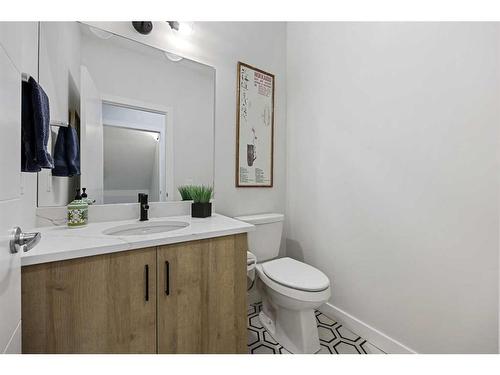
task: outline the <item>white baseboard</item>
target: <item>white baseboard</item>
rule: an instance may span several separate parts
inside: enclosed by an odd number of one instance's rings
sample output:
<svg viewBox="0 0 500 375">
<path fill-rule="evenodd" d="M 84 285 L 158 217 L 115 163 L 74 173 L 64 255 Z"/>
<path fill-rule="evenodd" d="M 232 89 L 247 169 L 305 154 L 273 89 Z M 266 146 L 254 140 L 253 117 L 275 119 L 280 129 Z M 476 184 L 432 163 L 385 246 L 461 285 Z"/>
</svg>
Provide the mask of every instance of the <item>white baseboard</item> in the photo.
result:
<svg viewBox="0 0 500 375">
<path fill-rule="evenodd" d="M 326 303 L 319 308 L 321 312 L 337 321 L 353 332 L 364 338 L 369 342 L 385 352 L 391 354 L 416 354 L 417 352 L 383 333 L 342 310 L 329 303 Z"/>
</svg>

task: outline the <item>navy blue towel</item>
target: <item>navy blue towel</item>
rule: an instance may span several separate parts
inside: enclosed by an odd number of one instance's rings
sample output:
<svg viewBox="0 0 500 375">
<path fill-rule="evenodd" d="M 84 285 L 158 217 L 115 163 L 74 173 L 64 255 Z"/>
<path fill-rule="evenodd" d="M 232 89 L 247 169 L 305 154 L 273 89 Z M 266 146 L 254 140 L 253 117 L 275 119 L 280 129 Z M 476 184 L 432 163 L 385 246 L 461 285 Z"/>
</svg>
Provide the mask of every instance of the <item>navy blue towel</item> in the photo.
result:
<svg viewBox="0 0 500 375">
<path fill-rule="evenodd" d="M 79 145 L 79 141 L 76 129 L 71 126 L 67 128 L 66 141 L 67 162 L 69 174 L 71 176 L 80 175 L 80 166 Z"/>
<path fill-rule="evenodd" d="M 79 143 L 76 129 L 70 126 L 71 127 L 60 127 L 59 129 L 54 151 L 54 160 L 55 166 L 52 172 L 52 176 L 69 177 L 77 175 L 80 175 Z"/>
<path fill-rule="evenodd" d="M 22 102 L 21 125 L 21 171 L 26 172 L 39 172 L 41 169 L 36 160 L 36 147 L 35 134 L 33 120 L 33 110 L 30 85 L 27 81 L 22 81 Z"/>
<path fill-rule="evenodd" d="M 40 85 L 30 76 L 28 82 L 23 81 L 22 86 L 22 121 L 21 170 L 25 172 L 37 172 L 44 168 L 50 169 L 54 167 L 53 159 L 47 149 L 48 141 L 50 133 L 50 121 L 49 100 L 46 94 Z"/>
<path fill-rule="evenodd" d="M 52 169 L 52 176 L 58 176 L 63 177 L 69 175 L 67 162 L 66 159 L 66 141 L 67 127 L 59 127 L 58 132 L 57 138 L 54 149 L 54 169 Z"/>
</svg>

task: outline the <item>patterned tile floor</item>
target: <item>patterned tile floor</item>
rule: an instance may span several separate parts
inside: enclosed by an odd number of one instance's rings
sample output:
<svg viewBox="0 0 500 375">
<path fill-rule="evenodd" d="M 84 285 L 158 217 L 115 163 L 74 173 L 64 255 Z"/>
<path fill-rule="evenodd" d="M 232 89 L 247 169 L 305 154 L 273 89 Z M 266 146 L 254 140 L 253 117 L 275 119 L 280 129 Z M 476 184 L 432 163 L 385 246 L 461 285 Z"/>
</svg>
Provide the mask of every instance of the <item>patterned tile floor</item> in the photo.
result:
<svg viewBox="0 0 500 375">
<path fill-rule="evenodd" d="M 316 310 L 316 317 L 320 339 L 321 351 L 317 354 L 383 354 L 384 352 L 357 335 L 353 333 L 341 325 L 320 312 Z M 273 337 L 265 330 L 261 324 L 258 316 L 262 307 L 261 303 L 248 306 L 248 323 L 247 327 L 248 333 L 248 351 L 252 354 L 291 354 L 285 348 L 275 341 Z"/>
</svg>

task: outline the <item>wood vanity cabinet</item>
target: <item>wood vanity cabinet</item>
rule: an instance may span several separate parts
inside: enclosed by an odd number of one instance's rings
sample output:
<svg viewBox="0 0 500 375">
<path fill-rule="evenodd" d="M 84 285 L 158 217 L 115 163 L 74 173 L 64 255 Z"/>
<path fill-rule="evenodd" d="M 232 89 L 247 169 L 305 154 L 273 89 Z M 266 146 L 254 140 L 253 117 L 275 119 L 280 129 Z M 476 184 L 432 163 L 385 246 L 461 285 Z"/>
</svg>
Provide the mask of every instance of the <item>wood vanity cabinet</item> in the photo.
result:
<svg viewBox="0 0 500 375">
<path fill-rule="evenodd" d="M 23 353 L 246 353 L 246 255 L 247 245 L 246 234 L 234 235 L 162 246 L 87 257 L 22 267 L 22 341 Z"/>
<path fill-rule="evenodd" d="M 156 304 L 155 286 L 156 264 L 156 248 L 142 249 L 28 266 L 22 268 L 22 353 L 156 353 L 156 324 L 155 320 Z"/>
<path fill-rule="evenodd" d="M 158 251 L 158 294 L 157 305 L 158 315 L 157 319 L 158 329 L 158 353 L 247 353 L 246 306 L 246 258 L 247 244 L 246 235 L 238 235 L 177 244 L 160 247 Z"/>
</svg>

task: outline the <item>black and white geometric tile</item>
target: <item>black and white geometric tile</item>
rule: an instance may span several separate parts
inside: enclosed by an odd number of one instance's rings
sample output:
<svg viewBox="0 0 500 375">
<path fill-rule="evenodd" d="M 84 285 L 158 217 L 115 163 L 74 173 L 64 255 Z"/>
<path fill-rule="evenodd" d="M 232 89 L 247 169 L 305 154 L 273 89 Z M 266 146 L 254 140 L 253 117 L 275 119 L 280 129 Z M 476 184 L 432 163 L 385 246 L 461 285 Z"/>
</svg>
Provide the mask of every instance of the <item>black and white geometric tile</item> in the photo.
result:
<svg viewBox="0 0 500 375">
<path fill-rule="evenodd" d="M 384 352 L 357 335 L 347 329 L 317 310 L 315 313 L 318 327 L 321 348 L 318 354 L 384 354 Z M 262 308 L 261 303 L 248 306 L 248 321 L 247 325 L 248 337 L 248 352 L 252 354 L 291 354 L 272 337 L 265 329 L 260 322 L 258 315 Z"/>
</svg>

